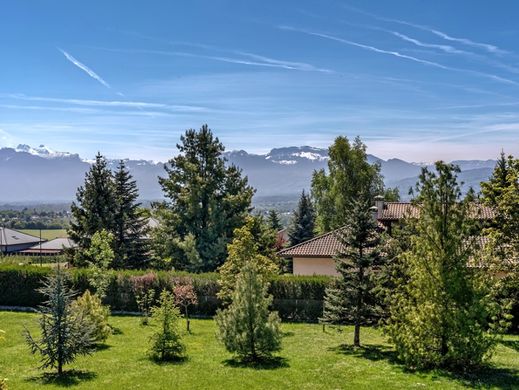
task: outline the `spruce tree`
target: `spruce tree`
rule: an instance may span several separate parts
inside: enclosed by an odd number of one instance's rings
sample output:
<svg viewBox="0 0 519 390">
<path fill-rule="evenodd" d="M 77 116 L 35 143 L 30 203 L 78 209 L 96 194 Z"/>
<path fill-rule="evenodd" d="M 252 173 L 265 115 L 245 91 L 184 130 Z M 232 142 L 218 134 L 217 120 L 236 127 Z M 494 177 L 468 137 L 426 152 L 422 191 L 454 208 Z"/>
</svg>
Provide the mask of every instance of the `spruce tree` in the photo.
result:
<svg viewBox="0 0 519 390">
<path fill-rule="evenodd" d="M 93 331 L 88 321 L 74 313 L 71 309 L 72 298 L 76 295 L 68 288 L 68 275 L 63 271 L 58 269 L 55 273 L 46 280 L 44 286 L 38 291 L 48 298 L 44 305 L 40 307 L 40 319 L 41 339 L 35 340 L 27 328 L 24 333 L 26 340 L 30 347 L 32 353 L 39 353 L 41 357 L 41 369 L 56 368 L 59 376 L 63 373 L 63 366 L 73 362 L 78 355 L 90 354 L 94 342 Z"/>
<path fill-rule="evenodd" d="M 183 240 L 189 233 L 193 236 L 197 251 L 202 263 L 201 271 L 214 271 L 226 258 L 226 246 L 231 241 L 233 230 L 243 225 L 246 217 L 251 208 L 251 201 L 254 190 L 247 184 L 247 178 L 242 176 L 240 170 L 234 166 L 226 166 L 226 161 L 223 156 L 224 146 L 205 124 L 198 132 L 190 128 L 181 138 L 181 143 L 176 146 L 180 153 L 164 166 L 168 177 L 158 178 L 168 202 L 164 205 L 170 210 L 164 216 L 165 229 L 175 233 L 172 239 Z M 179 252 L 174 249 L 176 245 L 169 245 L 170 254 L 164 253 L 167 257 L 179 256 Z M 168 245 L 161 248 L 168 249 Z"/>
<path fill-rule="evenodd" d="M 400 254 L 402 267 L 398 273 L 395 289 L 391 293 L 390 315 L 387 330 L 400 358 L 410 367 L 433 367 L 466 368 L 481 364 L 495 343 L 495 338 L 489 330 L 493 329 L 492 321 L 499 313 L 500 307 L 492 300 L 491 287 L 493 275 L 487 271 L 469 268 L 469 264 L 478 265 L 482 262 L 476 239 L 473 235 L 475 221 L 470 214 L 472 197 L 462 199 L 457 177 L 460 168 L 437 161 L 435 168 L 437 173 L 423 169 L 416 188 L 419 195 L 415 201 L 421 213 L 417 219 L 409 218 L 403 226 L 411 233 L 407 250 Z"/>
<path fill-rule="evenodd" d="M 281 230 L 283 228 L 280 221 L 279 215 L 276 210 L 272 209 L 268 211 L 268 222 L 271 228 L 272 229 L 277 232 Z"/>
<path fill-rule="evenodd" d="M 98 152 L 94 163 L 86 174 L 84 185 L 78 188 L 76 196 L 76 202 L 72 203 L 71 208 L 72 218 L 68 232 L 69 236 L 77 245 L 76 255 L 74 260 L 77 265 L 85 265 L 87 260 L 85 254 L 90 245 L 91 238 L 95 233 L 104 229 L 108 231 L 114 231 L 114 226 L 116 205 L 114 193 L 113 176 L 107 165 L 106 159 Z"/>
<path fill-rule="evenodd" d="M 229 352 L 237 354 L 242 360 L 255 362 L 262 359 L 269 358 L 273 352 L 280 350 L 281 342 L 280 320 L 277 312 L 269 312 L 273 297 L 267 294 L 268 285 L 263 276 L 259 273 L 255 264 L 247 263 L 243 267 L 237 279 L 236 286 L 232 296 L 232 303 L 226 310 L 218 310 L 215 319 L 219 329 L 218 337 Z"/>
<path fill-rule="evenodd" d="M 360 347 L 360 331 L 361 325 L 368 324 L 374 321 L 379 314 L 379 308 L 375 294 L 377 286 L 376 270 L 381 268 L 383 258 L 380 253 L 380 234 L 377 230 L 377 225 L 371 210 L 371 202 L 369 197 L 365 196 L 353 201 L 351 212 L 347 217 L 345 226 L 335 233 L 343 248 L 336 256 L 336 266 L 339 276 L 326 290 L 323 317 L 322 321 L 330 324 L 352 323 L 354 327 L 354 338 L 353 343 L 355 347 Z"/>
<path fill-rule="evenodd" d="M 309 194 L 308 196 L 303 189 L 297 208 L 294 212 L 288 233 L 290 241 L 290 245 L 295 245 L 314 237 L 315 217 L 311 200 Z"/>
<path fill-rule="evenodd" d="M 144 218 L 140 209 L 141 203 L 137 202 L 139 194 L 136 181 L 132 179 L 132 177 L 123 160 L 121 160 L 114 174 L 114 195 L 115 199 L 114 222 L 114 242 L 115 262 L 114 266 L 118 268 L 139 268 L 144 265 L 147 249 L 146 241 L 144 237 L 146 234 L 146 219 Z"/>
</svg>

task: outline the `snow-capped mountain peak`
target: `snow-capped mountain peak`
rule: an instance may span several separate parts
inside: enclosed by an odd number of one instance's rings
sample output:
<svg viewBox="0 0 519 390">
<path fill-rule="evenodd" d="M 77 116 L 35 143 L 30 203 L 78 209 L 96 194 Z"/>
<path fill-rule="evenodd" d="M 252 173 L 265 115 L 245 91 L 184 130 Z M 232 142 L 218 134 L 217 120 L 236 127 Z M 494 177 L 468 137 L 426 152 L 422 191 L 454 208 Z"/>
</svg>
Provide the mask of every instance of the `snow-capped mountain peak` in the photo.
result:
<svg viewBox="0 0 519 390">
<path fill-rule="evenodd" d="M 51 149 L 44 145 L 40 145 L 40 146 L 35 148 L 25 144 L 20 144 L 14 149 L 18 152 L 25 152 L 37 156 L 45 158 L 54 158 L 69 157 L 73 155 L 68 152 L 59 152 Z"/>
</svg>

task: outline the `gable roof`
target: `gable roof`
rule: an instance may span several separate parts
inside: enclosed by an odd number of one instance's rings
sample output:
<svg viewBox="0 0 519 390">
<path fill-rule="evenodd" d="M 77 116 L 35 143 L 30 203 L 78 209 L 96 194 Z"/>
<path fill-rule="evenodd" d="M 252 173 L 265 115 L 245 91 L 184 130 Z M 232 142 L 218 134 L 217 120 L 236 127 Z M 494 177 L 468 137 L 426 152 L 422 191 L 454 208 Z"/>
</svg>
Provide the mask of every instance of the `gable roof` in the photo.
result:
<svg viewBox="0 0 519 390">
<path fill-rule="evenodd" d="M 15 230 L 7 228 L 0 227 L 0 246 L 6 246 L 25 244 L 38 243 L 40 242 L 40 238 Z"/>
<path fill-rule="evenodd" d="M 302 243 L 286 248 L 277 253 L 281 256 L 289 258 L 294 257 L 335 257 L 343 248 L 342 244 L 338 240 L 336 232 L 344 228 L 340 228 L 331 232 L 320 235 Z M 418 206 L 408 202 L 385 202 L 382 212 L 377 215 L 379 227 L 384 228 L 383 222 L 397 221 L 406 217 L 418 218 L 420 214 L 420 210 Z M 481 220 L 489 220 L 494 218 L 494 211 L 490 208 L 479 203 L 474 203 L 471 207 L 470 214 L 475 218 Z M 486 242 L 486 238 L 480 237 L 478 240 L 482 247 Z"/>
<path fill-rule="evenodd" d="M 41 249 L 44 250 L 62 250 L 62 249 L 75 247 L 77 246 L 71 239 L 67 238 L 56 238 L 46 242 L 41 243 Z M 38 244 L 28 249 L 30 250 L 35 249 L 40 249 L 40 245 Z"/>
</svg>

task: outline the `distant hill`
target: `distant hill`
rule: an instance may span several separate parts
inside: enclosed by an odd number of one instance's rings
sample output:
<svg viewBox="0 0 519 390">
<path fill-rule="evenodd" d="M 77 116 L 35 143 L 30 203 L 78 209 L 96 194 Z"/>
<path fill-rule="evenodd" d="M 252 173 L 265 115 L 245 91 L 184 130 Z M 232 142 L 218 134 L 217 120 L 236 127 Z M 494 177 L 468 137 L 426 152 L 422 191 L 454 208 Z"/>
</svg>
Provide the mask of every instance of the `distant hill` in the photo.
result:
<svg viewBox="0 0 519 390">
<path fill-rule="evenodd" d="M 73 200 L 78 186 L 82 184 L 85 173 L 91 163 L 82 159 L 76 154 L 65 152 L 56 152 L 42 145 L 36 148 L 20 144 L 17 148 L 0 148 L 0 203 L 35 203 L 68 202 Z M 263 155 L 247 153 L 245 150 L 225 152 L 228 163 L 238 165 L 248 177 L 251 185 L 257 189 L 255 200 L 279 198 L 286 199 L 295 199 L 303 189 L 309 189 L 313 171 L 327 167 L 328 157 L 327 150 L 308 146 L 272 149 L 268 154 Z M 367 159 L 372 163 L 379 163 L 387 186 L 398 186 L 404 197 L 416 182 L 417 177 L 423 164 L 410 163 L 396 158 L 384 160 L 370 154 Z M 164 174 L 163 164 L 144 160 L 126 160 L 127 165 L 138 184 L 142 200 L 162 199 L 162 194 L 157 178 Z M 479 191 L 479 183 L 487 179 L 491 173 L 495 164 L 494 160 L 462 160 L 454 162 L 463 170 L 459 177 L 465 182 L 464 189 L 470 186 Z M 110 167 L 115 168 L 119 160 L 109 160 Z"/>
</svg>

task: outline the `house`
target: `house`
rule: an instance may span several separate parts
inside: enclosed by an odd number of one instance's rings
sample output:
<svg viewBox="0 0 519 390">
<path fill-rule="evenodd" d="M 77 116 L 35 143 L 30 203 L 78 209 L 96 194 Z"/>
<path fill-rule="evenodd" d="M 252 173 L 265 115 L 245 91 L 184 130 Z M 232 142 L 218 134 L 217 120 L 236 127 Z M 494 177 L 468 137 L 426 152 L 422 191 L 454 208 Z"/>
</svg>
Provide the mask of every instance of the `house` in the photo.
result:
<svg viewBox="0 0 519 390">
<path fill-rule="evenodd" d="M 29 248 L 35 245 L 40 243 L 40 238 L 15 230 L 3 227 L 0 227 L 0 254 L 8 254 L 18 252 Z"/>
<path fill-rule="evenodd" d="M 40 243 L 22 251 L 21 250 L 21 254 L 28 255 L 37 255 L 50 256 L 63 254 L 66 249 L 74 248 L 78 245 L 69 238 L 55 238 L 55 239 L 48 241 Z"/>
<path fill-rule="evenodd" d="M 293 275 L 327 275 L 334 276 L 338 274 L 335 267 L 335 257 L 338 252 L 342 250 L 342 246 L 337 237 L 337 231 L 333 231 L 313 238 L 302 243 L 281 250 L 278 254 L 285 258 L 291 258 L 293 262 Z M 394 225 L 407 216 L 414 217 L 419 217 L 419 208 L 408 202 L 384 202 L 383 198 L 377 197 L 375 205 L 372 209 L 374 217 L 377 221 L 380 228 L 386 230 L 390 235 Z M 494 219 L 494 213 L 492 209 L 475 202 L 470 211 L 472 217 L 484 221 Z"/>
</svg>

